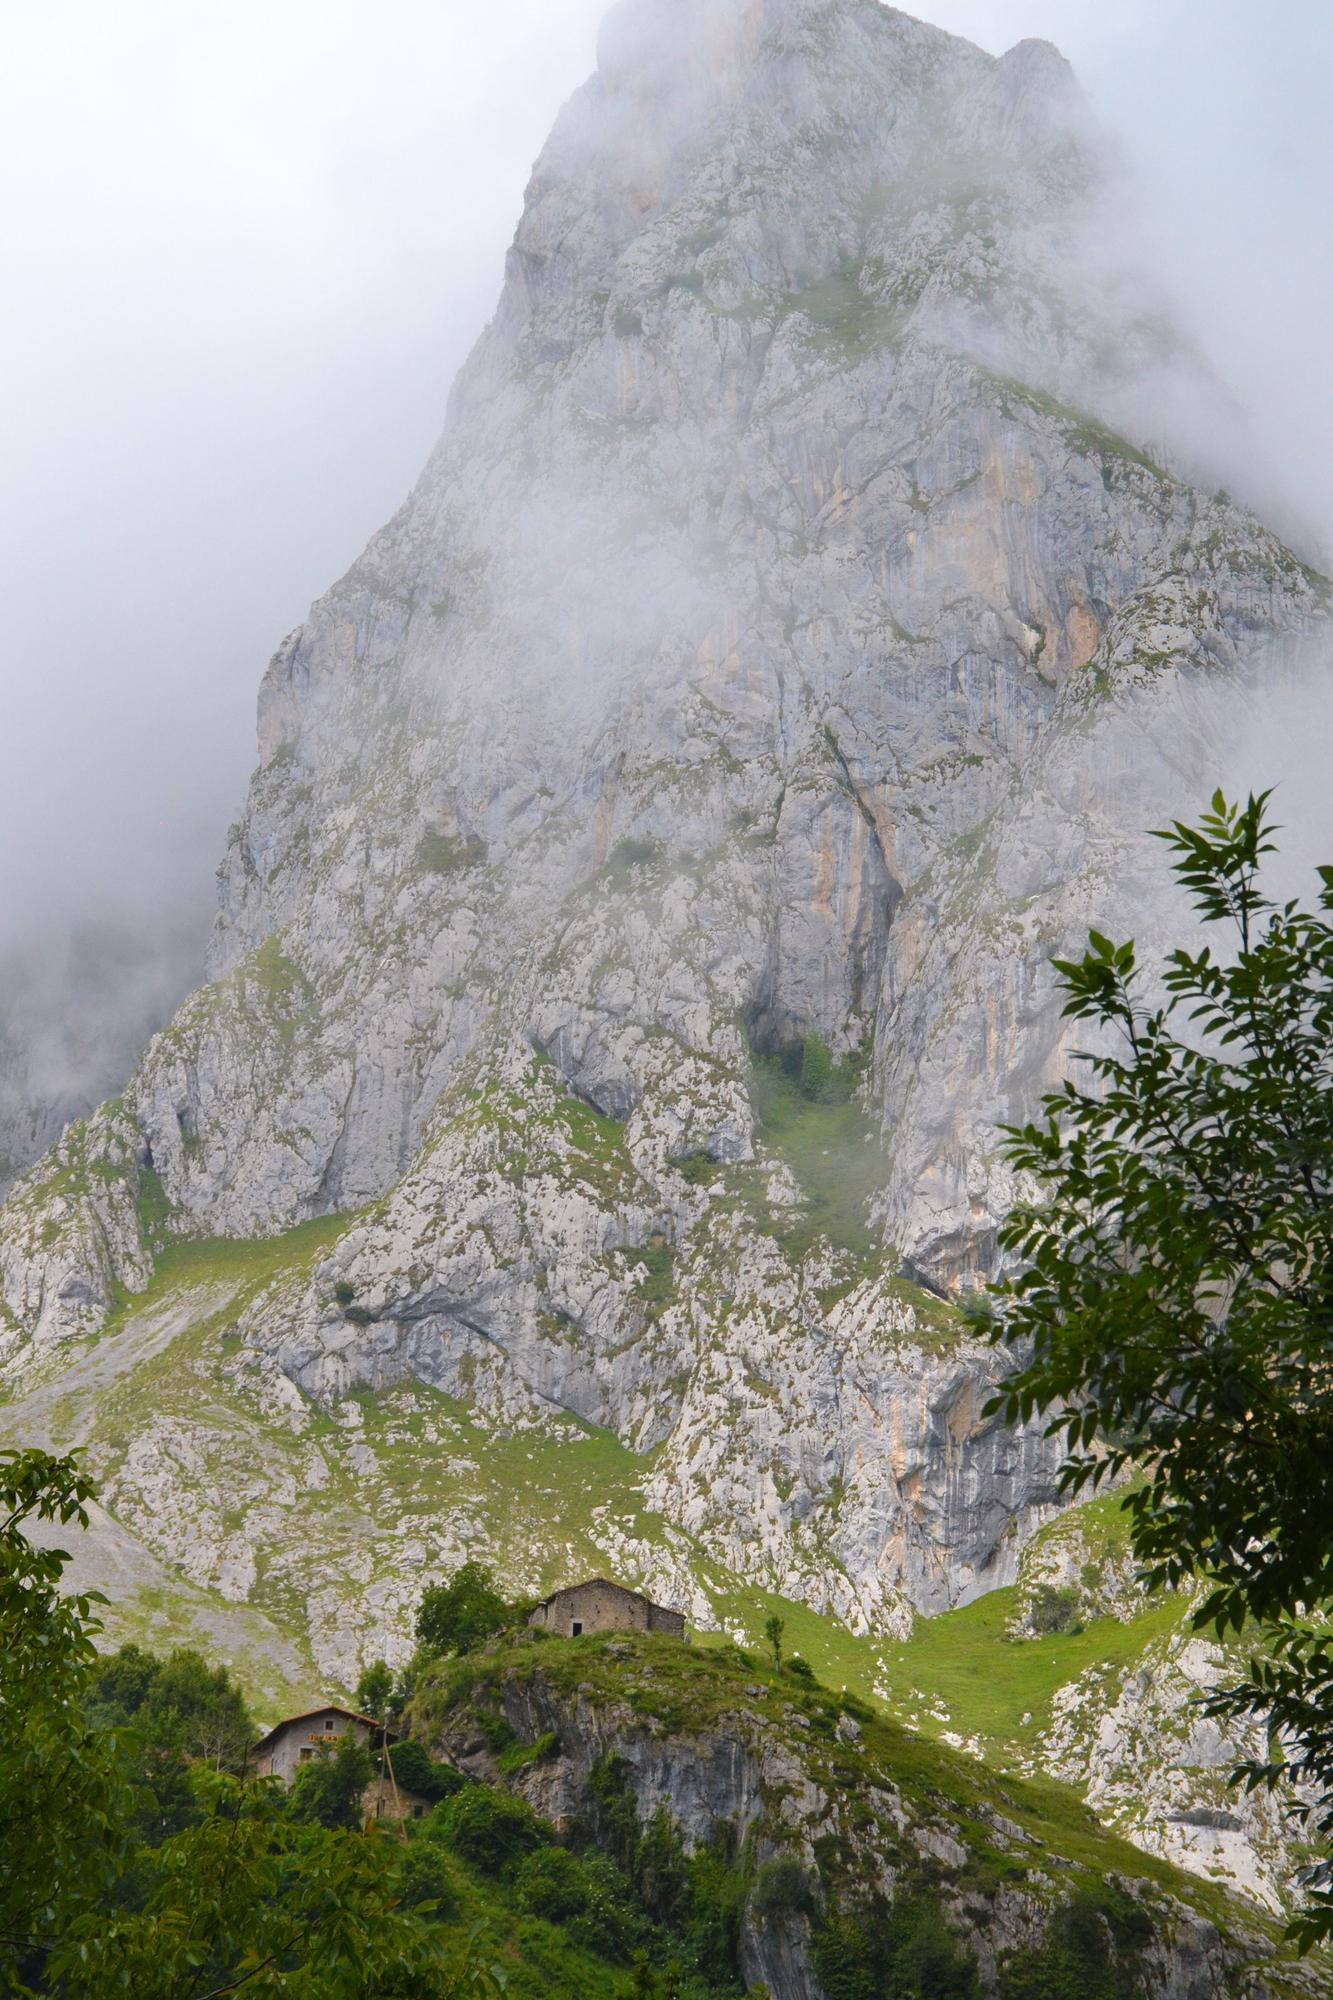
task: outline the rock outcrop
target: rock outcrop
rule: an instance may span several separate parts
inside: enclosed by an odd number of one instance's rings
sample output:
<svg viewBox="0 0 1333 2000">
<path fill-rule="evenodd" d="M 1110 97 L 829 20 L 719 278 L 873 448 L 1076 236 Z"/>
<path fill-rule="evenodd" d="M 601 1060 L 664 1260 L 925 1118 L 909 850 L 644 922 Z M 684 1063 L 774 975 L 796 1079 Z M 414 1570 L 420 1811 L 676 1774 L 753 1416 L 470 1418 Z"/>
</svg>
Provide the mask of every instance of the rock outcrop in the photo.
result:
<svg viewBox="0 0 1333 2000">
<path fill-rule="evenodd" d="M 487 1654 L 440 1670 L 418 1695 L 413 1727 L 472 1781 L 507 1785 L 576 1842 L 595 1840 L 629 1816 L 644 1829 L 665 1813 L 690 1851 L 706 1847 L 734 1858 L 747 1883 L 736 1951 L 744 1980 L 764 1983 L 776 2000 L 824 2000 L 828 1978 L 891 1979 L 888 1942 L 909 1910 L 956 1959 L 952 1989 L 993 1996 L 1022 1992 L 1137 1994 L 1145 2000 L 1203 2000 L 1319 1991 L 1323 1970 L 1276 1962 L 1273 1939 L 1251 1908 L 1202 1893 L 1174 1872 L 1138 1873 L 1133 1851 L 1086 1823 L 1045 1819 L 1041 1800 L 1017 1779 L 1003 1786 L 974 1766 L 920 1745 L 819 1685 L 768 1672 L 736 1651 L 694 1654 L 670 1641 L 639 1638 L 547 1640 L 501 1643 Z"/>
</svg>

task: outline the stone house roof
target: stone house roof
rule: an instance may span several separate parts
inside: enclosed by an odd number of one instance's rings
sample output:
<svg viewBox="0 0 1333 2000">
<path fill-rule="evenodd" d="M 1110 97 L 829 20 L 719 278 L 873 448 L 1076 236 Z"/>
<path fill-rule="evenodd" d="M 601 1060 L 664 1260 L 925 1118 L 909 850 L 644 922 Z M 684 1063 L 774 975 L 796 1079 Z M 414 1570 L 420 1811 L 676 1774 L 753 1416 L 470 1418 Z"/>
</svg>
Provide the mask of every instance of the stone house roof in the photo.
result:
<svg viewBox="0 0 1333 2000">
<path fill-rule="evenodd" d="M 269 1748 L 283 1732 L 294 1725 L 331 1714 L 362 1723 L 379 1738 L 386 1734 L 383 1722 L 331 1701 L 284 1718 L 272 1726 L 253 1747 L 253 1754 L 261 1754 Z M 391 1744 L 400 1740 L 402 1732 L 390 1727 L 387 1731 L 387 1739 Z"/>
<path fill-rule="evenodd" d="M 607 1578 L 598 1576 L 582 1579 L 576 1583 L 562 1585 L 542 1599 L 532 1608 L 539 1609 L 550 1604 L 557 1598 L 579 1590 L 597 1586 L 612 1590 L 654 1609 L 663 1610 L 670 1608 L 658 1605 L 644 1594 Z"/>
</svg>

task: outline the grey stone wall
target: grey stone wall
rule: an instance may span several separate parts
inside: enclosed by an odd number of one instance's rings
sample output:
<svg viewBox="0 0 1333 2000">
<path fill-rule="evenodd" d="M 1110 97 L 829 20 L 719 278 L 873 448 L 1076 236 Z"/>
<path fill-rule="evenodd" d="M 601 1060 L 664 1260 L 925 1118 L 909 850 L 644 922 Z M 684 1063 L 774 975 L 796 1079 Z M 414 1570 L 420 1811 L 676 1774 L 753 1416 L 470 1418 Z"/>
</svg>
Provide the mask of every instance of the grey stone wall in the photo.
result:
<svg viewBox="0 0 1333 2000">
<path fill-rule="evenodd" d="M 613 1630 L 653 1631 L 680 1637 L 684 1634 L 684 1615 L 653 1604 L 638 1594 L 611 1583 L 596 1580 L 556 1592 L 532 1613 L 529 1623 L 564 1636 L 577 1636 L 578 1632 Z"/>
<path fill-rule="evenodd" d="M 320 1745 L 336 1746 L 341 1736 L 350 1730 L 368 1742 L 374 1732 L 358 1719 L 340 1714 L 336 1711 L 316 1711 L 310 1715 L 296 1718 L 285 1724 L 257 1765 L 259 1775 L 276 1775 L 289 1786 L 302 1762 L 310 1760 L 301 1753 L 319 1754 Z"/>
</svg>

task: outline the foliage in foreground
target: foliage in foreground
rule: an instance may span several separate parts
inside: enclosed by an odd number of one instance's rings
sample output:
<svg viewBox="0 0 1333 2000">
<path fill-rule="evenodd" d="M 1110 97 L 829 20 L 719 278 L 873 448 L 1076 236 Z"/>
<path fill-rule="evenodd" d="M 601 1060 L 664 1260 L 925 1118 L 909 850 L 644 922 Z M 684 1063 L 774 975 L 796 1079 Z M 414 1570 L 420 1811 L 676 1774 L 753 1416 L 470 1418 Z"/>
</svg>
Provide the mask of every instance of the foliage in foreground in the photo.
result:
<svg viewBox="0 0 1333 2000">
<path fill-rule="evenodd" d="M 34 1521 L 86 1525 L 91 1483 L 74 1458 L 8 1451 L 0 1463 L 0 1994 L 90 2000 L 121 1991 L 142 2000 L 218 2000 L 222 1994 L 309 1996 L 309 2000 L 391 2000 L 421 1993 L 480 1996 L 499 1989 L 474 1941 L 445 1938 L 403 1895 L 400 1846 L 374 1826 L 330 1828 L 285 1796 L 278 1782 L 239 1779 L 220 1767 L 249 1726 L 242 1703 L 224 1673 L 185 1653 L 163 1663 L 130 1648 L 99 1670 L 92 1596 L 62 1595 L 63 1550 L 33 1547 L 24 1532 Z"/>
<path fill-rule="evenodd" d="M 1161 835 L 1173 851 L 1175 873 L 1204 921 L 1228 926 L 1228 951 L 1176 949 L 1161 968 L 1164 1003 L 1143 1002 L 1134 945 L 1094 934 L 1081 961 L 1056 963 L 1066 988 L 1065 1014 L 1104 1030 L 1102 1050 L 1083 1054 L 1093 1087 L 1069 1083 L 1045 1100 L 1045 1121 L 1009 1132 L 1009 1160 L 1042 1189 L 1002 1226 L 1001 1243 L 1021 1264 L 1002 1287 L 998 1336 L 1028 1352 L 994 1404 L 1012 1422 L 1044 1411 L 1067 1448 L 1062 1480 L 1072 1493 L 1133 1467 L 1142 1475 L 1126 1497 L 1133 1543 L 1151 1585 L 1206 1581 L 1195 1625 L 1220 1632 L 1258 1627 L 1249 1674 L 1208 1698 L 1213 1715 L 1269 1721 L 1271 1755 L 1242 1764 L 1234 1775 L 1250 1789 L 1296 1780 L 1321 1801 L 1298 1811 L 1333 1838 L 1333 1632 L 1323 1610 L 1333 1598 L 1333 894 L 1333 867 L 1321 868 L 1317 909 L 1271 902 L 1259 889 L 1260 859 L 1274 848 L 1266 794 L 1235 807 L 1218 792 L 1197 827 L 1177 823 Z M 1303 1945 L 1333 1934 L 1333 1859 L 1310 1871 L 1308 1908 L 1295 1930 Z"/>
</svg>

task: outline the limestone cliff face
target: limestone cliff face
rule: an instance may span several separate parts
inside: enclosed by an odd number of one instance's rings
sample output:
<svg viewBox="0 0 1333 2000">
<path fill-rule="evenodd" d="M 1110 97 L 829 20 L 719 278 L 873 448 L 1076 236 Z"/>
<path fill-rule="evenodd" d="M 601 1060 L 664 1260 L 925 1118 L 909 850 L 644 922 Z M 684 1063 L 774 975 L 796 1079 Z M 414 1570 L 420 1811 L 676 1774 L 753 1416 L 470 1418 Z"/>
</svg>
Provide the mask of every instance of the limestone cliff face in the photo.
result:
<svg viewBox="0 0 1333 2000">
<path fill-rule="evenodd" d="M 752 1885 L 740 1900 L 737 1955 L 742 1979 L 763 1984 L 776 2000 L 819 2000 L 856 1965 L 856 1930 L 882 1939 L 889 1921 L 929 1896 L 932 1936 L 946 1939 L 975 1967 L 975 1991 L 986 1999 L 1020 1989 L 1072 1995 L 1093 1985 L 1154 2000 L 1203 2000 L 1319 1991 L 1323 1971 L 1277 1963 L 1257 1912 L 1215 1895 L 1205 1915 L 1183 1877 L 1136 1878 L 1132 1851 L 1072 1823 L 1043 1824 L 1037 1800 L 1019 1780 L 1005 1786 L 939 1751 L 917 1764 L 901 1756 L 904 1739 L 834 1693 L 766 1671 L 735 1651 L 670 1657 L 667 1642 L 627 1636 L 620 1640 L 509 1642 L 439 1673 L 418 1695 L 413 1729 L 468 1778 L 514 1789 L 577 1844 L 594 1842 L 608 1827 L 608 1803 L 641 1826 L 666 1813 L 689 1851 L 707 1846 L 740 1862 Z M 754 1889 L 776 1860 L 785 1868 L 788 1893 L 777 1908 Z"/>
<path fill-rule="evenodd" d="M 636 1575 L 720 1569 L 882 1633 L 1014 1579 L 1021 1542 L 1056 1506 L 1051 1448 L 984 1417 L 997 1360 L 937 1298 L 992 1268 L 996 1225 L 1013 1196 L 995 1125 L 1025 1113 L 1065 1059 L 1049 960 L 1092 922 L 1153 936 L 1155 875 L 1137 831 L 1212 784 L 1219 684 L 1257 704 L 1325 614 L 1325 586 L 1250 515 L 1196 489 L 1097 418 L 1170 342 L 1156 321 L 1076 276 L 1101 166 L 1066 65 L 1039 42 L 995 58 L 869 0 L 635 0 L 612 13 L 594 76 L 564 110 L 533 174 L 496 315 L 454 388 L 446 432 L 409 501 L 275 654 L 259 695 L 259 768 L 223 865 L 210 978 L 156 1038 L 119 1099 L 18 1184 L 0 1232 L 0 1366 L 38 1377 L 147 1280 L 154 1237 L 269 1237 L 311 1217 L 348 1213 L 340 1241 L 249 1298 L 229 1328 L 255 1412 L 294 1427 L 356 1412 L 353 1392 L 424 1383 L 462 1401 L 492 1434 L 604 1426 L 644 1462 L 647 1500 L 680 1541 L 632 1556 Z M 165 1555 L 213 1562 L 184 1460 L 142 1439 L 115 1459 L 116 1504 Z M 797 1044 L 828 1050 L 855 1102 L 815 1089 L 788 1119 L 763 1115 L 763 1067 Z M 387 1549 L 403 1592 L 421 1567 Z"/>
</svg>

